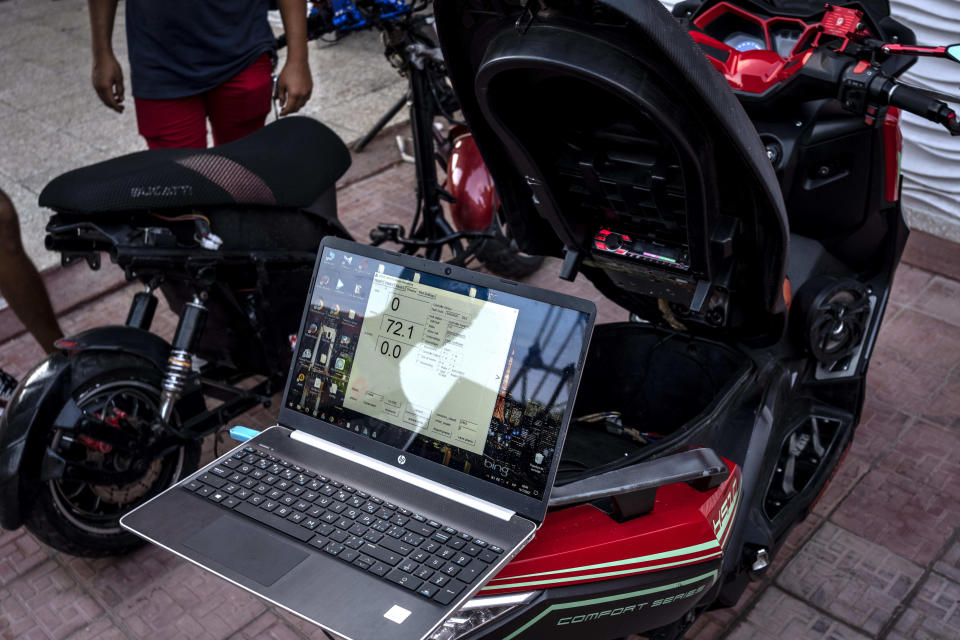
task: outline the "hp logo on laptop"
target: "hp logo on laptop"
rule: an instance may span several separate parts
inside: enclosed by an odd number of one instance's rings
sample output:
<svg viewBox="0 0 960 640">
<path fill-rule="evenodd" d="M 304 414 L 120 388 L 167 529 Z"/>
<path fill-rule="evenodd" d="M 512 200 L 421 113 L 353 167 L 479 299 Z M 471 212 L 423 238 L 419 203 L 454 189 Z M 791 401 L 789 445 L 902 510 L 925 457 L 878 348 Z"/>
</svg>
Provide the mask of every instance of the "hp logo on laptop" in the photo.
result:
<svg viewBox="0 0 960 640">
<path fill-rule="evenodd" d="M 406 458 L 404 455 L 400 455 L 397 459 L 398 463 L 402 465 L 405 464 L 406 460 Z"/>
</svg>

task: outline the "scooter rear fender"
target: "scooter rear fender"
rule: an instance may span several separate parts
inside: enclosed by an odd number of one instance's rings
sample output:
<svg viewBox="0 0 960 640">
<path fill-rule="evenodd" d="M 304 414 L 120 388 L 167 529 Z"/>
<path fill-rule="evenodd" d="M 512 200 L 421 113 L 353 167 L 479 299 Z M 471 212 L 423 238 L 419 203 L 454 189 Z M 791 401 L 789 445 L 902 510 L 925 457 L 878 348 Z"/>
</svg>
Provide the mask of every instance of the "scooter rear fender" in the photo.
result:
<svg viewBox="0 0 960 640">
<path fill-rule="evenodd" d="M 69 355 L 83 351 L 99 350 L 124 352 L 147 360 L 162 371 L 165 367 L 171 345 L 157 335 L 145 330 L 127 326 L 120 325 L 99 327 L 84 331 L 74 336 L 62 338 L 55 345 Z"/>
<path fill-rule="evenodd" d="M 69 390 L 70 369 L 68 357 L 61 353 L 54 353 L 33 368 L 21 382 L 0 419 L 0 527 L 9 530 L 17 529 L 23 522 L 19 491 L 19 473 L 31 429 L 34 425 L 51 423 L 55 418 L 58 407 L 62 405 Z"/>
<path fill-rule="evenodd" d="M 171 346 L 160 337 L 145 330 L 122 326 L 109 326 L 91 329 L 58 341 L 57 346 L 63 351 L 53 353 L 37 365 L 23 378 L 6 410 L 0 418 L 0 527 L 12 531 L 23 524 L 23 516 L 19 478 L 22 463 L 28 455 L 27 449 L 32 429 L 45 429 L 55 423 L 61 411 L 69 405 L 75 354 L 86 351 L 110 351 L 127 353 L 145 360 L 160 370 L 164 368 Z"/>
</svg>

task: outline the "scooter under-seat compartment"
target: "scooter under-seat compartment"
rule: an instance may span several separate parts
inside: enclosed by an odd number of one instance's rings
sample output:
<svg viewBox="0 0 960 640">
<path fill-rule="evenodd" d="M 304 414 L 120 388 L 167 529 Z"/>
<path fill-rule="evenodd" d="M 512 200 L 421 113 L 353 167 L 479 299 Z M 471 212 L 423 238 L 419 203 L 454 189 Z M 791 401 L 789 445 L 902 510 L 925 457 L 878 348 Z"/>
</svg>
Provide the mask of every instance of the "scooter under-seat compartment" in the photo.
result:
<svg viewBox="0 0 960 640">
<path fill-rule="evenodd" d="M 601 324 L 595 328 L 558 474 L 559 482 L 618 466 L 620 462 L 634 461 L 643 449 L 660 444 L 693 428 L 735 387 L 735 382 L 751 365 L 745 354 L 723 344 L 638 323 Z"/>
</svg>

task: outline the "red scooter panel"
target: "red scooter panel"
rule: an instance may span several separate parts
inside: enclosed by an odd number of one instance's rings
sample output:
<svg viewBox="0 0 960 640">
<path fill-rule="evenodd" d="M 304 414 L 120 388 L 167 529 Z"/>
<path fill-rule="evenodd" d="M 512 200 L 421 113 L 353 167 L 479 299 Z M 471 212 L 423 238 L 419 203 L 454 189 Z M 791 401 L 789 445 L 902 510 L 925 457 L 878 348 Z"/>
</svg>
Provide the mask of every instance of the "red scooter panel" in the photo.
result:
<svg viewBox="0 0 960 640">
<path fill-rule="evenodd" d="M 722 73 L 733 90 L 753 94 L 763 94 L 785 81 L 801 69 L 809 56 L 811 45 L 819 31 L 817 24 L 809 24 L 797 19 L 779 17 L 763 18 L 734 5 L 723 2 L 710 8 L 692 22 L 698 28 L 690 32 L 691 37 L 701 46 L 712 64 Z"/>
<path fill-rule="evenodd" d="M 741 497 L 741 473 L 739 467 L 726 459 L 731 472 L 727 480 L 713 490 L 701 492 L 682 482 L 661 487 L 658 491 L 654 508 L 651 513 L 620 523 L 592 505 L 580 505 L 549 513 L 534 540 L 495 578 L 481 590 L 480 595 L 492 595 L 527 590 L 552 588 L 665 570 L 715 559 L 722 555 Z"/>
</svg>

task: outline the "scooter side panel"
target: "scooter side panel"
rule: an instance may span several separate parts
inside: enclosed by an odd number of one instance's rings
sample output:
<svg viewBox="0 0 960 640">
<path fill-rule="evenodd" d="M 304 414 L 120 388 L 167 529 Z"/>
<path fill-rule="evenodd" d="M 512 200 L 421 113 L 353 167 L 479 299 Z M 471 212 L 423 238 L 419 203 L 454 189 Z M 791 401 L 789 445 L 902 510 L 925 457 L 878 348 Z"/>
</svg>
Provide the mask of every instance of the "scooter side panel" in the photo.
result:
<svg viewBox="0 0 960 640">
<path fill-rule="evenodd" d="M 731 474 L 724 483 L 710 491 L 700 492 L 683 483 L 667 485 L 658 490 L 654 509 L 649 513 L 621 523 L 592 505 L 582 505 L 549 513 L 536 538 L 499 574 L 480 593 L 481 597 L 505 593 L 562 587 L 667 571 L 678 567 L 697 565 L 722 558 L 740 504 L 741 490 L 741 469 L 727 459 Z"/>
<path fill-rule="evenodd" d="M 472 640 L 483 638 L 506 640 L 531 640 L 545 638 L 553 640 L 581 640 L 585 638 L 617 638 L 667 625 L 679 619 L 699 604 L 719 579 L 720 559 L 715 559 L 690 566 L 649 574 L 627 577 L 605 582 L 602 589 L 593 583 L 544 590 L 534 602 L 521 608 L 512 616 L 496 620 L 466 638 Z"/>
</svg>

